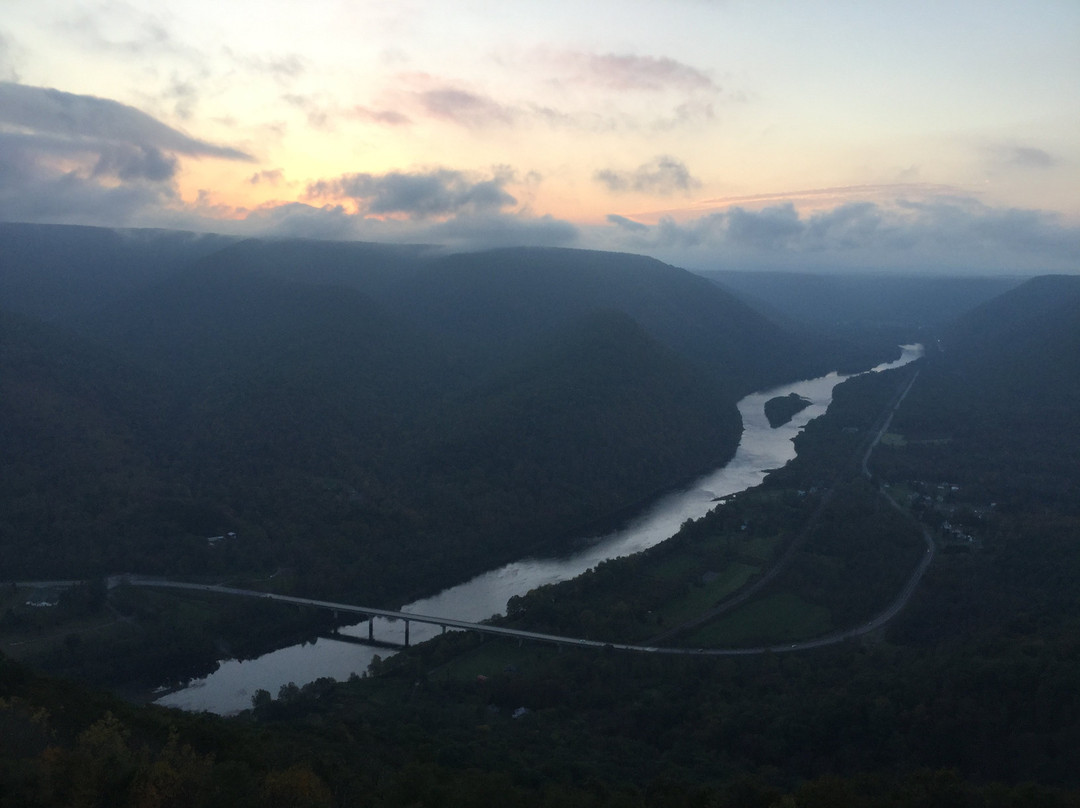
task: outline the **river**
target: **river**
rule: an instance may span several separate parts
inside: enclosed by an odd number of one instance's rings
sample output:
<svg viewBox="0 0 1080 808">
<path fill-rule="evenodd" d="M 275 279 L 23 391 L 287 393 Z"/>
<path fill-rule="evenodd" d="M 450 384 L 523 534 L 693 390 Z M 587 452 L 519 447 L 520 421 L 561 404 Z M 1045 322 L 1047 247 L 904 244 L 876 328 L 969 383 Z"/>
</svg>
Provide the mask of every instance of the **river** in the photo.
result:
<svg viewBox="0 0 1080 808">
<path fill-rule="evenodd" d="M 809 421 L 825 412 L 831 401 L 833 388 L 848 377 L 833 372 L 823 377 L 791 383 L 749 395 L 737 403 L 744 427 L 736 455 L 723 467 L 703 477 L 684 490 L 664 496 L 624 528 L 590 542 L 588 548 L 563 559 L 526 559 L 492 570 L 428 598 L 403 606 L 401 611 L 476 621 L 504 612 L 509 599 L 542 585 L 572 579 L 607 559 L 629 555 L 655 545 L 673 536 L 687 519 L 700 518 L 715 506 L 717 499 L 758 485 L 770 470 L 781 467 L 795 457 L 793 438 Z M 324 638 L 287 647 L 248 661 L 227 660 L 213 673 L 159 699 L 157 703 L 189 710 L 231 714 L 250 707 L 252 695 L 261 688 L 275 695 L 284 683 L 302 685 L 324 676 L 340 680 L 365 671 L 376 653 L 384 657 L 394 652 Z M 764 403 L 771 398 L 795 393 L 813 402 L 785 425 L 771 429 L 764 414 Z M 373 628 L 376 639 L 404 641 L 404 622 L 378 618 Z M 870 373 L 898 367 L 923 356 L 922 345 L 905 345 L 899 360 L 874 367 Z M 440 628 L 412 622 L 410 626 L 410 643 L 420 642 L 437 634 Z M 367 637 L 368 620 L 341 631 Z"/>
</svg>

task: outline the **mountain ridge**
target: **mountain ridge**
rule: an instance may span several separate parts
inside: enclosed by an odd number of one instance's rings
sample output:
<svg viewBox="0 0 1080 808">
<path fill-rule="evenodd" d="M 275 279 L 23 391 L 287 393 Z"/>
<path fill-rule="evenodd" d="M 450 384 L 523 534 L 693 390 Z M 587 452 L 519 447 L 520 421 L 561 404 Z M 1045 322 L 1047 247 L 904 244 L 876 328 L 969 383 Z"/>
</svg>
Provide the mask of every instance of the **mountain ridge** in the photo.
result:
<svg viewBox="0 0 1080 808">
<path fill-rule="evenodd" d="M 35 509 L 34 502 L 65 502 L 71 529 L 57 533 L 47 510 L 35 512 L 46 541 L 21 528 L 5 534 L 9 551 L 32 541 L 65 545 L 56 558 L 87 558 L 96 574 L 137 566 L 139 571 L 205 574 L 288 567 L 298 589 L 384 603 L 416 597 L 540 545 L 556 552 L 580 527 L 628 508 L 729 458 L 739 439 L 736 399 L 757 385 L 815 370 L 824 361 L 705 279 L 644 257 L 585 251 L 510 249 L 447 256 L 420 246 L 261 241 L 200 242 L 192 253 L 187 235 L 147 233 L 111 276 L 106 259 L 129 242 L 80 230 L 64 232 L 70 241 L 108 245 L 100 255 L 88 247 L 84 262 L 50 268 L 7 265 L 1 275 L 39 274 L 43 285 L 56 287 L 82 267 L 102 288 L 74 308 L 63 298 L 41 324 L 100 360 L 77 362 L 67 371 L 110 390 L 128 375 L 141 385 L 106 421 L 104 440 L 130 434 L 133 488 L 95 464 L 88 448 L 82 470 L 64 481 L 64 447 L 56 445 L 36 459 L 47 483 L 34 497 L 14 483 L 0 492 L 15 514 Z M 188 245 L 134 282 L 131 270 L 155 243 Z M 236 532 L 232 546 L 209 549 L 208 533 Z M 95 516 L 126 496 L 129 502 L 107 523 Z M 4 306 L 34 312 L 34 299 L 14 295 Z M 109 493 L 92 506 L 100 479 L 110 479 Z M 19 366 L 0 368 L 14 384 Z M 377 577 L 360 572 L 373 563 L 382 571 Z"/>
</svg>

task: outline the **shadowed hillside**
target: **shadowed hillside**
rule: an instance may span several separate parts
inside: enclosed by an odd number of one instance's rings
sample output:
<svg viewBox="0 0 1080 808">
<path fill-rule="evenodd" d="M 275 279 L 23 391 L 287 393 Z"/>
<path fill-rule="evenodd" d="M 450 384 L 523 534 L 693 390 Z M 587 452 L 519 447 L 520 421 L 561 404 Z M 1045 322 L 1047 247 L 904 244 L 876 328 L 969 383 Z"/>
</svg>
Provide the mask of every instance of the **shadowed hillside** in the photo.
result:
<svg viewBox="0 0 1080 808">
<path fill-rule="evenodd" d="M 47 320 L 64 320 L 91 312 L 138 289 L 148 286 L 203 256 L 209 255 L 235 242 L 235 238 L 220 235 L 160 230 L 115 230 L 93 227 L 0 223 L 0 308 Z"/>
<path fill-rule="evenodd" d="M 9 226 L 2 235 L 22 250 L 4 270 L 9 309 L 50 319 L 50 323 L 11 319 L 5 344 L 3 382 L 10 391 L 4 458 L 5 545 L 17 576 L 102 574 L 122 570 L 195 574 L 287 568 L 300 589 L 373 601 L 403 601 L 525 552 L 555 552 L 580 533 L 728 459 L 739 438 L 736 398 L 760 386 L 827 369 L 830 362 L 704 279 L 647 258 L 585 251 L 514 249 L 440 256 L 426 247 L 219 239 L 153 231 L 121 235 L 87 229 Z M 67 288 L 94 293 L 58 295 L 44 303 L 32 290 Z M 205 537 L 228 532 L 237 538 L 211 549 Z"/>
<path fill-rule="evenodd" d="M 837 626 L 857 623 L 900 587 L 925 527 L 940 550 L 903 614 L 866 638 L 810 651 L 718 659 L 573 652 L 450 634 L 374 666 L 371 678 L 255 693 L 253 712 L 234 722 L 130 709 L 33 676 L 0 659 L 0 779 L 17 800 L 66 805 L 77 795 L 185 795 L 190 804 L 277 803 L 281 783 L 303 786 L 314 803 L 447 804 L 1077 805 L 1077 577 L 1080 573 L 1080 421 L 1080 278 L 1036 278 L 962 316 L 931 343 L 913 386 L 869 460 L 872 482 L 857 469 L 862 443 L 900 388 L 886 373 L 845 381 L 828 413 L 801 434 L 798 462 L 651 551 L 517 600 L 511 619 L 564 630 L 657 628 L 666 609 L 711 608 L 723 574 L 768 562 L 769 544 L 819 508 L 812 489 L 832 479 L 837 490 L 809 544 L 774 585 L 797 604 L 825 604 Z M 254 571 L 297 590 L 393 602 L 561 538 L 724 456 L 737 439 L 736 390 L 780 371 L 752 346 L 724 336 L 725 315 L 767 345 L 786 334 L 706 291 L 678 270 L 614 255 L 519 251 L 411 259 L 366 283 L 368 258 L 322 266 L 320 280 L 253 257 L 274 252 L 255 242 L 229 246 L 235 266 L 212 254 L 81 314 L 76 331 L 10 313 L 0 316 L 0 546 L 4 568 L 29 575 L 119 569 L 216 576 Z M 123 586 L 108 596 L 161 634 L 100 650 L 74 633 L 56 644 L 53 669 L 82 670 L 95 659 L 143 671 L 213 658 L 224 624 L 183 632 Z M 240 609 L 229 618 L 248 632 L 259 620 Z M 205 536 L 230 530 L 238 535 L 210 548 Z M 886 480 L 896 509 L 876 490 Z"/>
</svg>

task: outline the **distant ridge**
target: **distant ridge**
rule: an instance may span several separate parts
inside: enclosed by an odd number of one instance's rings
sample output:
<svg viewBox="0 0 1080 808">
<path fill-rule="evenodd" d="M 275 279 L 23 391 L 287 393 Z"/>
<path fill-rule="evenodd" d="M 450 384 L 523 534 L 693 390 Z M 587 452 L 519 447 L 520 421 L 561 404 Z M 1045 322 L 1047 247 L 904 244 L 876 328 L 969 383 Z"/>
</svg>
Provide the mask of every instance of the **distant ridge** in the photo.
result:
<svg viewBox="0 0 1080 808">
<path fill-rule="evenodd" d="M 972 308 L 1016 287 L 1024 279 L 1011 277 L 963 277 L 907 276 L 880 274 L 823 274 L 784 272 L 715 271 L 701 274 L 737 294 L 756 310 L 781 323 L 800 323 L 813 326 L 833 326 L 872 325 L 876 327 L 929 327 L 945 325 Z"/>
<path fill-rule="evenodd" d="M 1080 344 L 1080 276 L 1044 276 L 1033 279 L 969 312 L 947 328 L 928 354 L 928 366 L 896 422 L 897 429 L 917 441 L 898 457 L 919 467 L 933 469 L 941 478 L 987 491 L 986 497 L 1015 509 L 1039 508 L 1042 502 L 1075 512 L 1080 506 Z"/>
<path fill-rule="evenodd" d="M 165 277 L 199 258 L 213 253 L 237 241 L 234 237 L 180 231 L 111 229 L 70 225 L 25 224 L 0 222 L 0 308 L 47 320 L 63 320 L 85 314 Z"/>
<path fill-rule="evenodd" d="M 444 255 L 423 246 L 411 246 L 248 240 L 206 258 L 200 265 L 218 271 L 247 267 L 295 281 L 348 286 L 363 292 L 440 339 L 450 338 L 467 350 L 486 352 L 518 349 L 549 329 L 568 323 L 597 308 L 623 311 L 676 351 L 710 368 L 741 393 L 790 377 L 814 361 L 814 348 L 791 338 L 725 291 L 691 273 L 643 256 L 558 248 L 506 248 L 481 252 Z"/>
<path fill-rule="evenodd" d="M 982 305 L 959 319 L 946 331 L 943 342 L 947 352 L 957 352 L 964 362 L 985 366 L 996 365 L 1014 376 L 1018 374 L 1024 377 L 1047 374 L 1057 378 L 1080 377 L 1080 276 L 1050 275 L 1031 279 L 1018 287 Z"/>
</svg>

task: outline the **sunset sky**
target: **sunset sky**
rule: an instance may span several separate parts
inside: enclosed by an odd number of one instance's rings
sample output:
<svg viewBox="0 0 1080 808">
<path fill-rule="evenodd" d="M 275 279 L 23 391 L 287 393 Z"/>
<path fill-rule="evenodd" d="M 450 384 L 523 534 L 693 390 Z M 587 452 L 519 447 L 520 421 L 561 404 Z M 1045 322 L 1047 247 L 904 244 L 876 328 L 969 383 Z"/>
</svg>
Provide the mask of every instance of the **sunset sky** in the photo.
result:
<svg viewBox="0 0 1080 808">
<path fill-rule="evenodd" d="M 0 0 L 0 220 L 175 228 L 242 234 L 439 243 L 458 250 L 519 243 L 643 252 L 688 268 L 964 272 L 1080 272 L 1080 4 L 1077 0 L 967 1 L 600 0 L 539 2 L 282 0 L 63 1 Z"/>
</svg>

